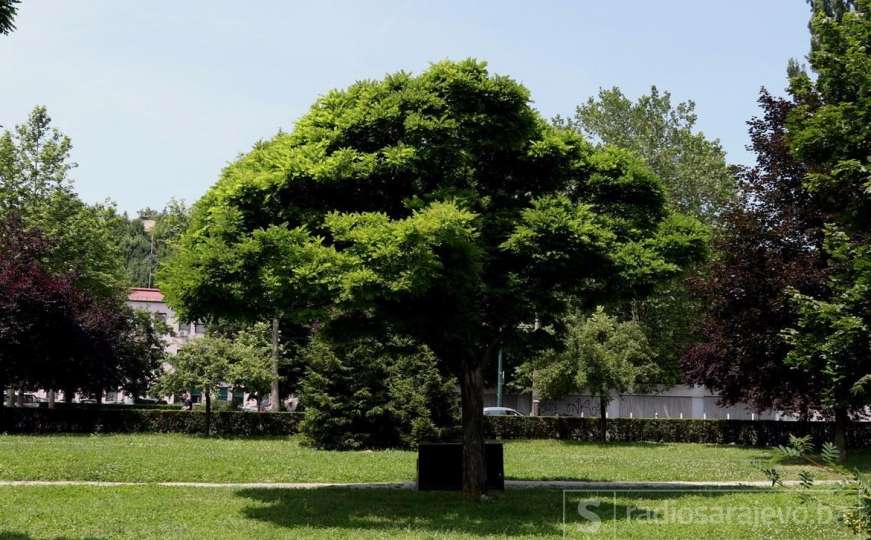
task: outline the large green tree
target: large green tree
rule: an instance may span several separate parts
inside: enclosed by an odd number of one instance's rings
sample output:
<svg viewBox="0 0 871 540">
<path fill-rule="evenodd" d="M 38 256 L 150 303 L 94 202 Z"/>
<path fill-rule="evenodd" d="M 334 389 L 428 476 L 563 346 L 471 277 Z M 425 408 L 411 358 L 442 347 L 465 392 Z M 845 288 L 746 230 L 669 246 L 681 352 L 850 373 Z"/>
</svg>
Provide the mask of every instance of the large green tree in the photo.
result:
<svg viewBox="0 0 871 540">
<path fill-rule="evenodd" d="M 718 140 L 708 138 L 695 128 L 697 118 L 694 101 L 687 101 L 672 105 L 670 92 L 660 92 L 656 86 L 652 86 L 649 94 L 643 95 L 633 102 L 616 87 L 600 90 L 598 96 L 577 107 L 574 117 L 566 123 L 599 142 L 633 150 L 642 158 L 661 179 L 666 190 L 669 204 L 679 211 L 692 215 L 710 224 L 714 224 L 721 213 L 736 196 L 736 181 L 725 160 L 725 153 Z"/>
<path fill-rule="evenodd" d="M 864 411 L 871 401 L 871 263 L 871 55 L 868 50 L 871 43 L 871 3 L 867 0 L 830 0 L 812 2 L 810 67 L 817 76 L 813 77 L 795 63 L 790 64 L 790 91 L 796 104 L 787 118 L 787 140 L 793 155 L 808 167 L 803 187 L 820 201 L 826 220 L 824 251 L 829 261 L 828 294 L 814 296 L 793 292 L 798 316 L 795 325 L 784 333 L 792 348 L 788 357 L 792 364 L 813 374 L 819 382 L 823 404 L 835 418 L 837 444 L 844 459 L 846 426 L 851 412 Z"/>
<path fill-rule="evenodd" d="M 71 143 L 69 138 L 53 127 L 45 107 L 38 106 L 33 109 L 26 122 L 4 131 L 0 137 L 0 217 L 15 216 L 25 228 L 37 229 L 52 241 L 52 248 L 46 256 L 48 268 L 54 272 L 76 276 L 76 285 L 98 296 L 106 297 L 119 294 L 126 282 L 114 236 L 119 219 L 111 205 L 87 205 L 74 192 L 70 171 L 77 165 L 70 160 Z"/>
<path fill-rule="evenodd" d="M 578 294 L 589 301 L 616 294 L 642 295 L 661 280 L 671 278 L 705 249 L 704 226 L 689 217 L 669 213 L 660 181 L 633 152 L 609 147 L 595 149 L 574 131 L 552 126 L 530 107 L 529 91 L 510 78 L 488 73 L 484 63 L 468 60 L 437 63 L 418 76 L 398 72 L 379 81 L 363 81 L 321 97 L 291 131 L 261 143 L 226 169 L 218 183 L 195 205 L 191 224 L 176 255 L 158 277 L 170 303 L 186 318 L 245 316 L 274 312 L 276 306 L 301 321 L 331 321 L 352 316 L 384 325 L 427 346 L 461 383 L 464 451 L 463 483 L 465 495 L 475 498 L 484 490 L 482 369 L 493 360 L 501 344 L 515 334 L 562 313 L 567 298 Z"/>
</svg>

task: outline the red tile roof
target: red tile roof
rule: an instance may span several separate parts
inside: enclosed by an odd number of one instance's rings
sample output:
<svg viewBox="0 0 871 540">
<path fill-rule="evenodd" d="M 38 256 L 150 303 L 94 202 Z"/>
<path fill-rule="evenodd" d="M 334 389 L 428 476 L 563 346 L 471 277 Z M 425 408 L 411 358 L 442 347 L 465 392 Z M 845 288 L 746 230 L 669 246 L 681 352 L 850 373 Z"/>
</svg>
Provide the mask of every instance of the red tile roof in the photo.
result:
<svg viewBox="0 0 871 540">
<path fill-rule="evenodd" d="M 128 301 L 145 302 L 164 302 L 164 297 L 160 290 L 155 288 L 131 288 L 128 293 Z"/>
</svg>

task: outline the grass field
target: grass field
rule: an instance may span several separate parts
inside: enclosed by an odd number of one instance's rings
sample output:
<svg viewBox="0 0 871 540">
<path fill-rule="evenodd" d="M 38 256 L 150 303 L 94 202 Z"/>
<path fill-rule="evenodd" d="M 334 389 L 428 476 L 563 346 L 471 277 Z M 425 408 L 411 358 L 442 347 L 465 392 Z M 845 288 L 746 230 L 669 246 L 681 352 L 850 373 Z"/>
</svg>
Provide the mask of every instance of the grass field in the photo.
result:
<svg viewBox="0 0 871 540">
<path fill-rule="evenodd" d="M 671 539 L 854 538 L 833 513 L 818 513 L 831 507 L 801 502 L 797 491 L 777 492 L 759 489 L 740 492 L 567 493 L 550 489 L 516 489 L 496 494 L 481 504 L 466 504 L 457 493 L 381 489 L 367 490 L 341 489 L 286 490 L 221 488 L 190 488 L 144 485 L 140 486 L 0 486 L 0 540 L 70 539 L 263 538 L 534 538 Z M 223 439 L 181 435 L 141 434 L 85 436 L 0 436 L 0 480 L 94 480 L 140 482 L 179 481 L 230 482 L 362 482 L 414 480 L 415 453 L 408 451 L 324 452 L 302 446 L 297 438 Z M 552 441 L 511 441 L 505 445 L 506 476 L 513 479 L 636 480 L 764 480 L 759 468 L 779 461 L 772 449 L 686 444 L 599 444 Z M 850 465 L 868 471 L 871 453 L 853 452 Z M 601 528 L 592 535 L 581 506 L 597 515 Z M 836 509 L 849 502 L 842 495 L 820 494 Z M 786 478 L 795 479 L 802 466 L 779 463 Z M 712 523 L 708 511 L 727 512 Z"/>
<path fill-rule="evenodd" d="M 207 439 L 197 436 L 162 434 L 139 434 L 135 435 L 63 436 L 0 436 L 0 480 L 89 480 L 151 482 L 164 481 L 249 482 L 374 482 L 409 481 L 415 478 L 416 453 L 408 451 L 325 452 L 302 446 L 297 438 L 231 439 Z M 758 467 L 776 461 L 776 450 L 689 444 L 596 444 L 539 440 L 507 442 L 505 448 L 505 472 L 508 479 L 541 480 L 564 479 L 574 480 L 679 481 L 766 480 Z M 871 466 L 871 452 L 859 451 L 852 454 L 850 466 L 867 471 Z M 796 479 L 801 466 L 781 464 L 785 479 Z M 832 478 L 831 474 L 819 471 L 817 478 Z"/>
<path fill-rule="evenodd" d="M 682 494 L 606 497 L 596 512 L 602 520 L 596 535 L 582 528 L 590 525 L 574 510 L 585 495 L 572 493 L 567 500 L 567 520 L 563 522 L 563 492 L 551 490 L 513 490 L 480 504 L 464 503 L 456 493 L 443 493 L 384 490 L 271 490 L 191 489 L 147 486 L 114 488 L 74 487 L 0 487 L 0 539 L 112 538 L 135 539 L 198 538 L 346 538 L 363 539 L 392 537 L 411 538 L 525 538 L 716 539 L 790 538 L 794 539 L 853 538 L 832 516 L 800 518 L 785 523 L 774 516 L 802 506 L 795 493 Z M 736 510 L 732 517 L 718 523 L 690 523 L 682 515 L 715 504 L 719 508 Z M 770 509 L 768 518 L 751 519 L 749 512 L 761 517 L 760 509 Z"/>
</svg>

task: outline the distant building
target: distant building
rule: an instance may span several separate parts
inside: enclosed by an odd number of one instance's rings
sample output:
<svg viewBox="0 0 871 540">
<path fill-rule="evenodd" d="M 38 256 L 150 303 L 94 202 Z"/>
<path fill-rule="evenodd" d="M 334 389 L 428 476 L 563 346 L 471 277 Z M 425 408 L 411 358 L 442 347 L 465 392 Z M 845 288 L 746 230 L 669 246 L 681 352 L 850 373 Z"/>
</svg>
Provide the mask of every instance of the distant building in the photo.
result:
<svg viewBox="0 0 871 540">
<path fill-rule="evenodd" d="M 171 331 L 166 337 L 166 351 L 175 354 L 181 346 L 190 339 L 204 335 L 206 331 L 205 325 L 198 323 L 187 323 L 179 321 L 175 313 L 165 302 L 162 292 L 156 288 L 131 288 L 128 293 L 127 304 L 134 309 L 151 312 L 153 318 L 168 325 Z"/>
</svg>

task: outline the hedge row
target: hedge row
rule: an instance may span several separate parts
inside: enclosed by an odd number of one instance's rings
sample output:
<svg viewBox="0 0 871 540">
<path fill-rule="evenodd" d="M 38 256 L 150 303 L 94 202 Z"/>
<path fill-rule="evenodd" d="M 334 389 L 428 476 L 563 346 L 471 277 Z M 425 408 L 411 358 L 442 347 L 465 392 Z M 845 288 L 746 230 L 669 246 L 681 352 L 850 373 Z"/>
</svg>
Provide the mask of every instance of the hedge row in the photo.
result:
<svg viewBox="0 0 871 540">
<path fill-rule="evenodd" d="M 824 422 L 807 422 L 722 420 L 636 419 L 608 419 L 608 440 L 614 442 L 684 442 L 740 445 L 745 446 L 773 446 L 787 443 L 790 434 L 800 436 L 811 435 L 817 443 L 833 440 L 832 424 Z M 119 408 L 64 408 L 52 409 L 30 408 L 0 408 L 0 433 L 63 433 L 158 432 L 203 433 L 205 429 L 205 413 L 201 411 Z M 486 417 L 486 437 L 498 439 L 556 439 L 576 441 L 599 441 L 599 424 L 597 418 L 561 417 Z M 302 413 L 262 413 L 227 411 L 212 413 L 212 434 L 228 436 L 264 435 L 284 435 L 297 433 Z M 853 447 L 871 447 L 871 422 L 853 423 L 848 434 L 848 444 Z M 461 440 L 460 431 L 458 427 L 444 438 L 450 440 Z"/>
<path fill-rule="evenodd" d="M 204 412 L 160 409 L 106 408 L 95 409 L 75 408 L 44 409 L 38 408 L 4 408 L 0 413 L 0 432 L 13 433 L 66 433 L 155 432 L 204 433 L 206 428 L 206 416 Z M 211 433 L 219 435 L 232 436 L 259 435 L 284 435 L 297 433 L 302 414 L 292 413 L 254 413 L 230 411 L 212 413 Z"/>
<path fill-rule="evenodd" d="M 678 419 L 635 419 L 620 418 L 607 420 L 607 440 L 615 442 L 684 442 L 768 447 L 788 443 L 789 435 L 801 436 L 810 435 L 817 444 L 833 440 L 833 424 L 826 422 L 799 422 L 764 420 L 700 420 Z M 488 437 L 500 439 L 557 439 L 577 441 L 598 441 L 600 437 L 599 418 L 563 417 L 487 417 L 486 429 Z M 871 447 L 871 422 L 853 423 L 848 433 L 848 444 L 853 447 Z"/>
</svg>

